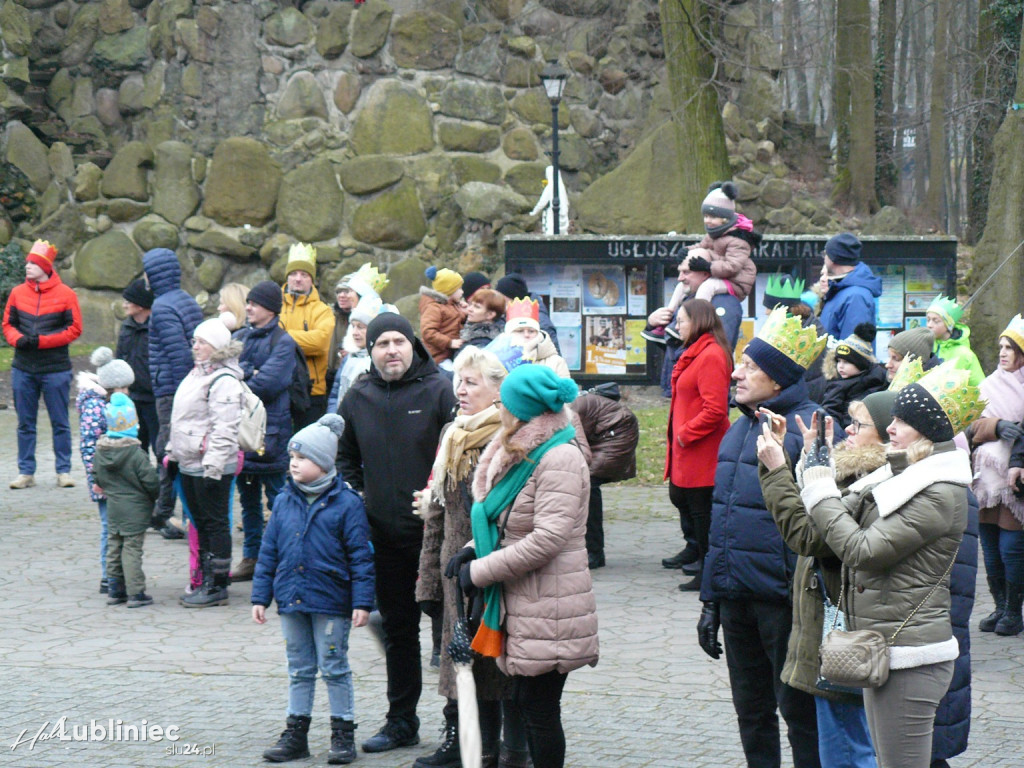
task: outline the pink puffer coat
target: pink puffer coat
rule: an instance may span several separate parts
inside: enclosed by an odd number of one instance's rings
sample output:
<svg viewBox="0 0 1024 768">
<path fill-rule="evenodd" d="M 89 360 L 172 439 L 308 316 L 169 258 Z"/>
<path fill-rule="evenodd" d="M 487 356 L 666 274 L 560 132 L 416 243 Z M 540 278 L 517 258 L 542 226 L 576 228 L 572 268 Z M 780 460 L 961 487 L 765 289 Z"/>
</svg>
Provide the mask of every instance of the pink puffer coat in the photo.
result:
<svg viewBox="0 0 1024 768">
<path fill-rule="evenodd" d="M 580 448 L 570 442 L 547 451 L 511 507 L 501 549 L 472 562 L 470 575 L 479 588 L 501 581 L 504 601 L 503 617 L 507 638 L 498 665 L 508 675 L 537 676 L 556 669 L 563 674 L 586 665 L 596 666 L 599 654 L 596 606 L 584 542 L 590 484 L 588 467 Z M 473 482 L 474 498 L 483 499 L 498 480 L 515 464 L 501 445 L 500 431 L 482 454 Z M 528 422 L 511 439 L 531 451 L 569 423 L 567 409 L 557 413 L 545 413 Z"/>
</svg>

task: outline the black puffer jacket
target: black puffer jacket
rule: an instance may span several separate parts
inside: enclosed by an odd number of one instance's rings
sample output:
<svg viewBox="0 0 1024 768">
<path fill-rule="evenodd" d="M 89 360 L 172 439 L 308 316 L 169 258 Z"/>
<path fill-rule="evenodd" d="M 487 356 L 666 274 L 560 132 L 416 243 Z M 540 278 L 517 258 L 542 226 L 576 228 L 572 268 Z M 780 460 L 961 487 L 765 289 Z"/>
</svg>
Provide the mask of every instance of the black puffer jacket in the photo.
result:
<svg viewBox="0 0 1024 768">
<path fill-rule="evenodd" d="M 848 411 L 850 403 L 856 400 L 861 400 L 868 395 L 886 389 L 888 385 L 885 368 L 877 363 L 856 376 L 845 378 L 837 377 L 829 379 L 826 371 L 826 383 L 820 405 L 836 420 L 837 426 L 845 429 L 852 421 Z M 826 361 L 825 368 L 830 366 Z"/>
<path fill-rule="evenodd" d="M 149 367 L 149 320 L 141 324 L 128 316 L 121 326 L 116 348 L 115 357 L 128 362 L 134 373 L 134 382 L 129 389 L 131 400 L 138 402 L 155 402 Z"/>
<path fill-rule="evenodd" d="M 400 381 L 386 382 L 374 365 L 349 388 L 339 408 L 346 425 L 338 447 L 338 467 L 345 480 L 363 494 L 374 542 L 396 546 L 419 545 L 423 534 L 423 522 L 412 513 L 412 493 L 427 486 L 442 428 L 451 419 L 457 403 L 451 381 L 438 368 L 420 341 L 415 339 L 412 365 Z"/>
<path fill-rule="evenodd" d="M 574 401 L 571 407 L 579 417 L 591 451 L 590 473 L 593 478 L 608 482 L 622 481 L 636 476 L 636 458 L 635 453 L 639 437 L 639 426 L 635 414 L 618 400 L 616 386 L 614 399 L 592 390 L 583 394 Z"/>
</svg>

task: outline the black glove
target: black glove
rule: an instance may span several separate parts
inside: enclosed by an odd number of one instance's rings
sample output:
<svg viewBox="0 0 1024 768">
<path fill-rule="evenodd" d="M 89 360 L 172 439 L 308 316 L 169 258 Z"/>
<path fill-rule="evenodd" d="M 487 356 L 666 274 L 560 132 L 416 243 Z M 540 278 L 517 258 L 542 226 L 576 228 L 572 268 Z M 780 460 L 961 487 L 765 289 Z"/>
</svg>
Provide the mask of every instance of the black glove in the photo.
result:
<svg viewBox="0 0 1024 768">
<path fill-rule="evenodd" d="M 462 565 L 468 563 L 476 558 L 474 547 L 464 547 L 451 558 L 446 565 L 445 576 L 450 579 L 459 576 Z"/>
<path fill-rule="evenodd" d="M 720 625 L 718 602 L 710 601 L 704 603 L 697 627 L 698 641 L 703 651 L 713 659 L 719 659 L 723 650 L 722 646 L 718 639 L 718 633 Z"/>
<path fill-rule="evenodd" d="M 34 350 L 38 348 L 39 342 L 39 337 L 35 335 L 23 335 L 16 340 L 16 349 L 27 350 Z"/>
<path fill-rule="evenodd" d="M 443 613 L 443 603 L 438 600 L 423 600 L 418 602 L 421 612 L 432 619 L 440 619 Z"/>
<path fill-rule="evenodd" d="M 711 264 L 705 257 L 693 255 L 688 257 L 687 262 L 689 271 L 694 272 L 711 272 Z"/>
<path fill-rule="evenodd" d="M 458 575 L 460 587 L 467 596 L 471 596 L 477 589 L 472 580 L 471 575 L 471 562 L 465 562 L 461 567 Z"/>
<path fill-rule="evenodd" d="M 1001 440 L 1006 440 L 1013 441 L 1024 435 L 1024 430 L 1019 423 L 1003 419 L 1001 419 L 997 422 L 995 430 L 997 437 Z"/>
<path fill-rule="evenodd" d="M 804 461 L 804 467 L 807 468 L 822 466 L 823 467 L 830 467 L 830 450 L 828 445 L 820 445 L 822 446 L 813 448 L 805 454 Z"/>
</svg>

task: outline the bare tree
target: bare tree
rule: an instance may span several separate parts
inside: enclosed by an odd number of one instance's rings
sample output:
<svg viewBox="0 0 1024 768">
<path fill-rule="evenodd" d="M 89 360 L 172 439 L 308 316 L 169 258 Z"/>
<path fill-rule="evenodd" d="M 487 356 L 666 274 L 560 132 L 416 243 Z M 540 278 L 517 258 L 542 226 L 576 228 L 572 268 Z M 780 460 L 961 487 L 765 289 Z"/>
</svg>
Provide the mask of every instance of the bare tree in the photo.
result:
<svg viewBox="0 0 1024 768">
<path fill-rule="evenodd" d="M 944 182 L 949 161 L 945 127 L 947 96 L 948 51 L 947 42 L 950 9 L 949 0 L 934 0 L 935 16 L 933 65 L 929 117 L 929 173 L 928 188 L 924 208 L 926 214 L 935 225 L 942 230 L 946 230 L 945 187 Z"/>
<path fill-rule="evenodd" d="M 876 191 L 880 205 L 892 205 L 898 203 L 896 167 L 894 157 L 894 88 L 896 57 L 897 19 L 897 0 L 878 0 L 878 9 L 876 69 Z"/>
</svg>

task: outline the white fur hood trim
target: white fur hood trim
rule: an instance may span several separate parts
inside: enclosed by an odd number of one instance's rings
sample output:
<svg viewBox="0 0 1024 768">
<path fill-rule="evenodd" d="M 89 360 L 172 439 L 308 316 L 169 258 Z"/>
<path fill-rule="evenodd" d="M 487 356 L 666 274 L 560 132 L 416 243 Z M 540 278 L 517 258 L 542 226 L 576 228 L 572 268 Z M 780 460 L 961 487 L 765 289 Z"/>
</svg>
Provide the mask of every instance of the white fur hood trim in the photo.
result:
<svg viewBox="0 0 1024 768">
<path fill-rule="evenodd" d="M 877 506 L 880 517 L 886 517 L 896 511 L 908 502 L 918 493 L 936 482 L 947 482 L 966 487 L 970 486 L 973 480 L 973 476 L 968 455 L 958 449 L 934 454 L 911 465 L 901 473 L 879 483 L 871 492 Z"/>
<path fill-rule="evenodd" d="M 891 646 L 890 651 L 890 669 L 908 669 L 957 659 L 959 655 L 959 644 L 955 637 L 950 637 L 947 641 L 919 646 Z"/>
</svg>

